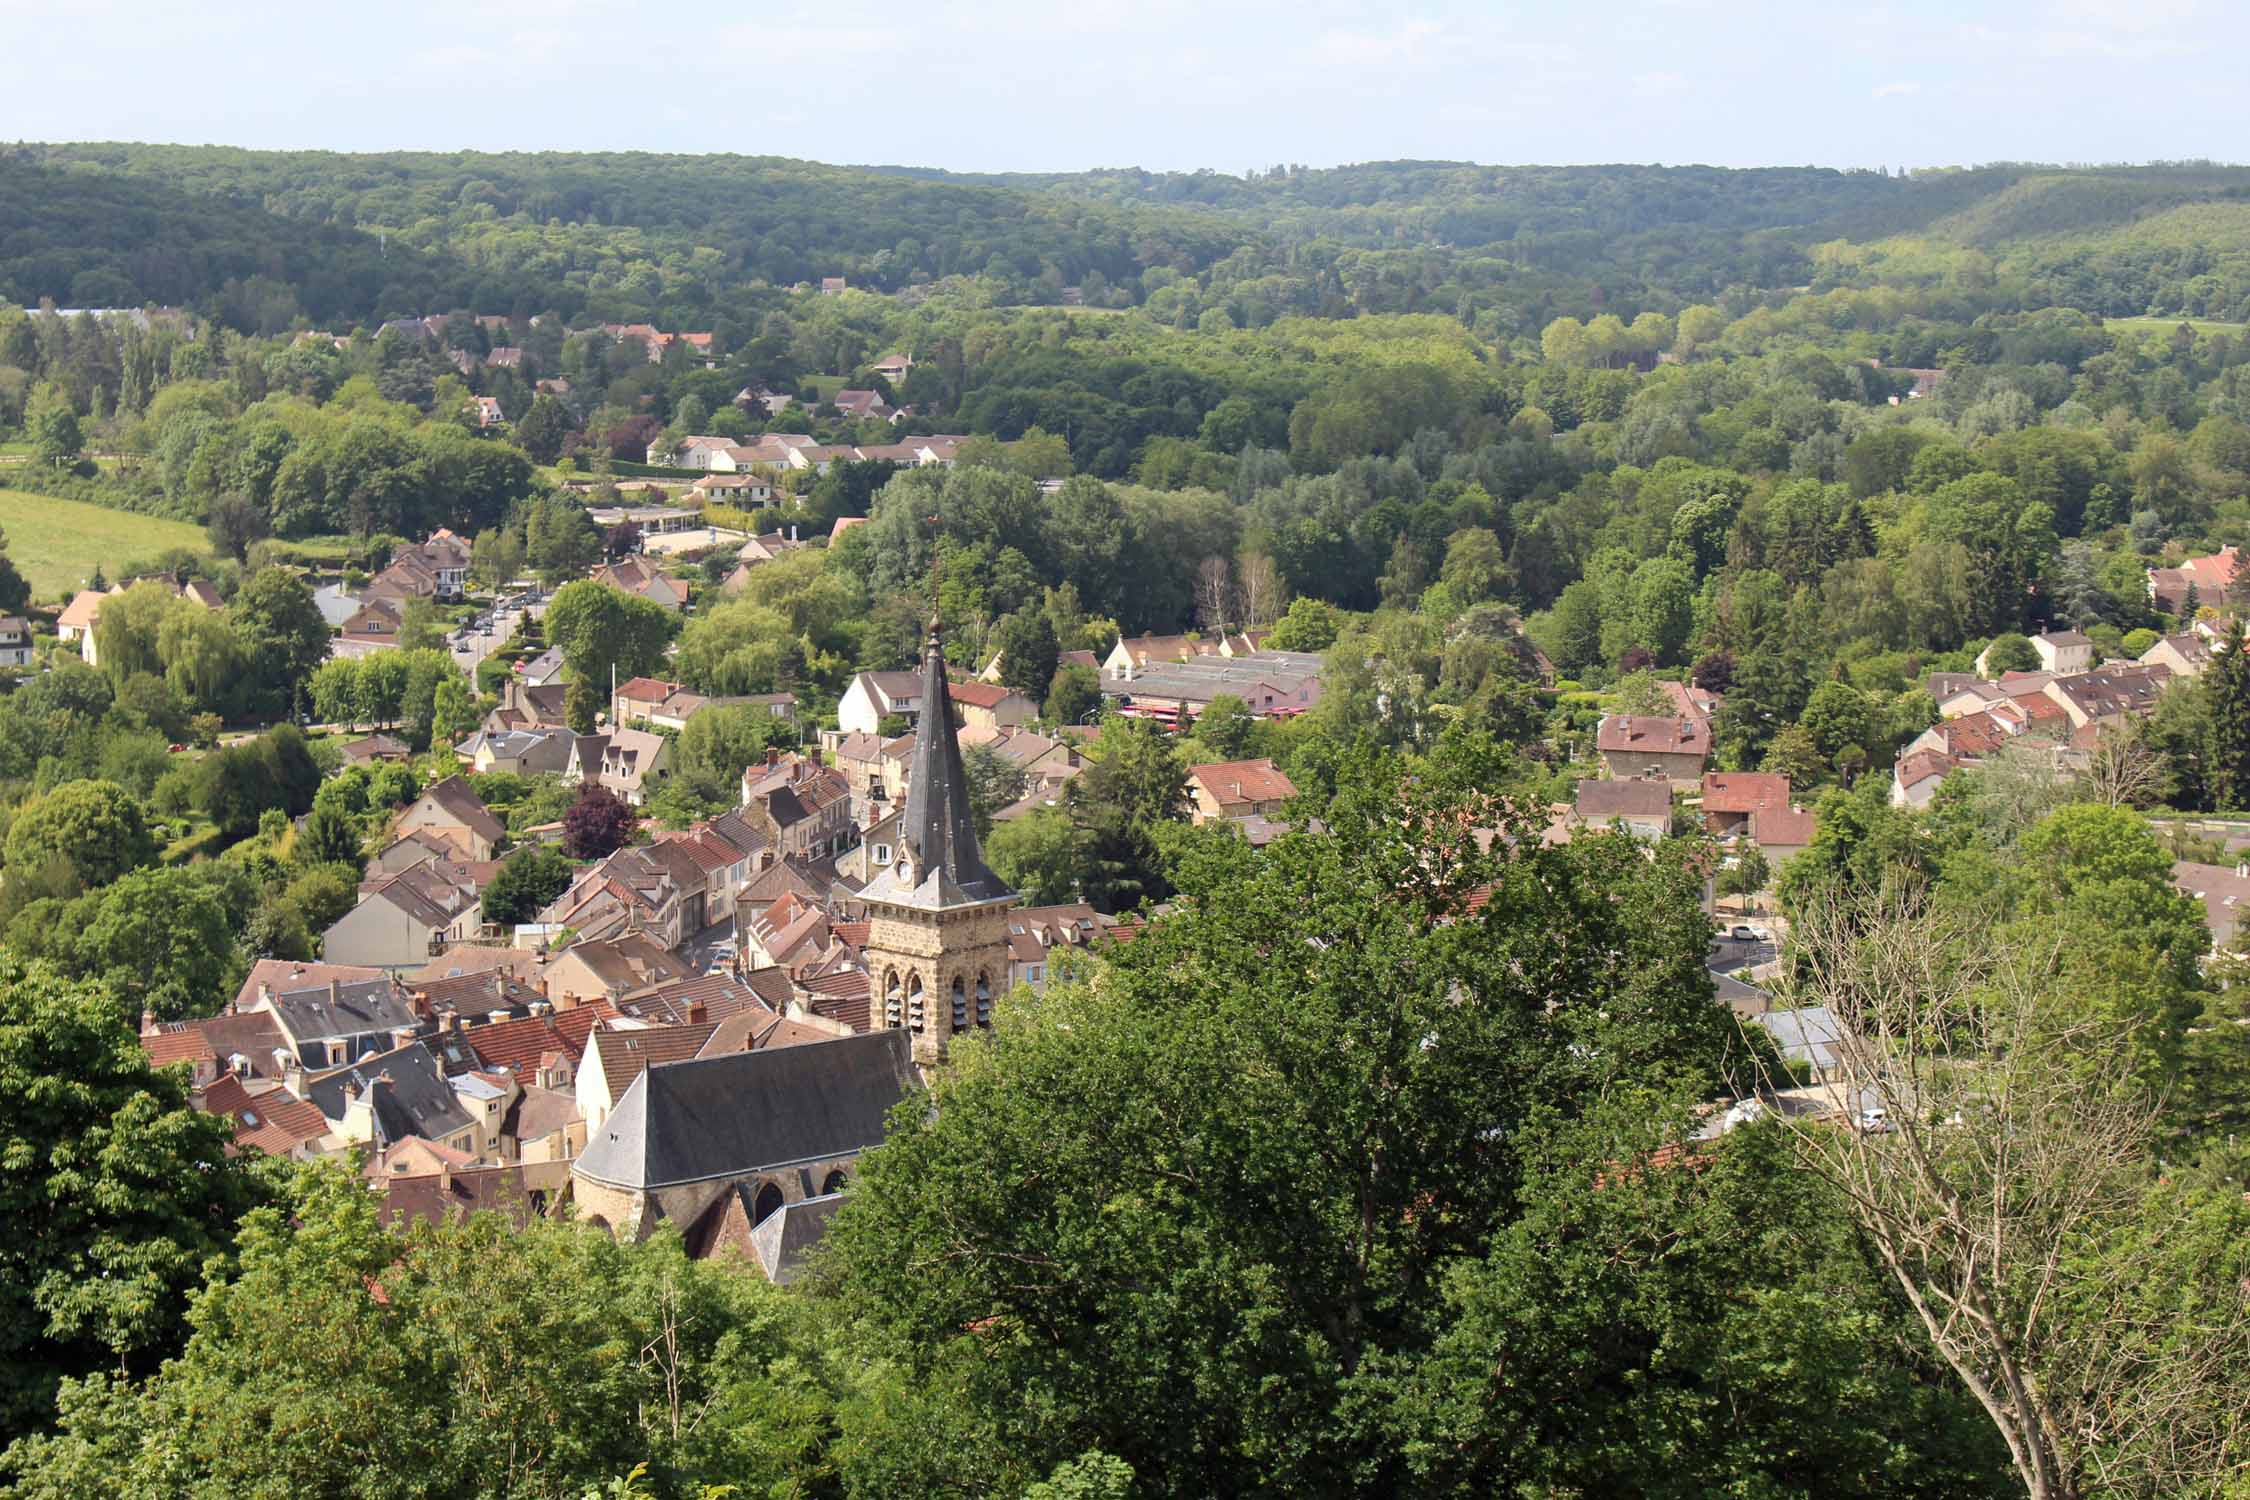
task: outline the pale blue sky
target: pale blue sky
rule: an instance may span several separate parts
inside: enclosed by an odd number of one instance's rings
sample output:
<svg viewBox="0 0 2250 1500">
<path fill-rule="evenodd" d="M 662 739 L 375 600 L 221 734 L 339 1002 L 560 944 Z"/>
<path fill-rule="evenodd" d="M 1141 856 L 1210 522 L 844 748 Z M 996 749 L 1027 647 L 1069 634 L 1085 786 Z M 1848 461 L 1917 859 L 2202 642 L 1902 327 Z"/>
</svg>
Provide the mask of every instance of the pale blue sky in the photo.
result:
<svg viewBox="0 0 2250 1500">
<path fill-rule="evenodd" d="M 0 92 L 0 139 L 213 142 L 262 147 L 721 150 L 981 170 L 1242 168 L 1413 157 L 1509 163 L 1660 162 L 1922 166 L 2008 159 L 2071 161 L 2250 156 L 2250 106 L 2241 85 L 2250 15 L 2240 0 L 2061 0 L 1784 4 L 1761 0 L 1580 3 L 1225 4 L 1223 0 L 986 0 L 982 3 L 751 5 L 696 0 L 488 0 L 181 4 L 181 0 L 0 0 L 0 28 L 17 60 Z"/>
</svg>

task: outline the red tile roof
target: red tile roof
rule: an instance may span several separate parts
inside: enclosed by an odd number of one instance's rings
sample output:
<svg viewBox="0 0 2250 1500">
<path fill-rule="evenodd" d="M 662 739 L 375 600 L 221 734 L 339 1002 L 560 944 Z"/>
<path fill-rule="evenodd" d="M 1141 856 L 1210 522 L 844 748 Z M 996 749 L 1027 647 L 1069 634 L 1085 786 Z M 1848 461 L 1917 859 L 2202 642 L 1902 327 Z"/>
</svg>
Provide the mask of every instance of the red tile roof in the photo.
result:
<svg viewBox="0 0 2250 1500">
<path fill-rule="evenodd" d="M 1190 767 L 1187 775 L 1223 806 L 1235 802 L 1261 802 L 1292 799 L 1298 791 L 1269 757 L 1240 761 L 1209 763 Z"/>
<path fill-rule="evenodd" d="M 1973 758 L 1988 755 L 2000 748 L 2010 737 L 2009 731 L 1987 710 L 1980 711 L 1942 722 L 1935 727 L 1955 758 Z"/>
<path fill-rule="evenodd" d="M 712 1019 L 678 1026 L 665 1025 L 629 1030 L 597 1029 L 588 1039 L 588 1052 L 599 1054 L 610 1105 L 614 1107 L 634 1080 L 653 1064 L 689 1060 L 699 1056 L 721 1023 Z"/>
<path fill-rule="evenodd" d="M 1011 689 L 1001 686 L 973 682 L 955 681 L 949 684 L 949 697 L 953 702 L 968 704 L 987 709 L 996 709 L 1010 697 L 1015 695 Z"/>
<path fill-rule="evenodd" d="M 550 1014 L 466 1027 L 461 1035 L 488 1070 L 507 1073 L 521 1080 L 535 1076 L 542 1056 L 550 1052 L 560 1051 L 576 1063 L 583 1055 L 586 1039 L 598 1022 L 618 1014 L 606 1000 Z"/>
<path fill-rule="evenodd" d="M 1709 725 L 1701 719 L 1617 714 L 1605 716 L 1597 729 L 1597 749 L 1603 753 L 1627 752 L 1690 755 L 1705 755 L 1709 748 Z"/>
<path fill-rule="evenodd" d="M 871 987 L 869 976 L 863 971 L 848 971 L 804 980 L 803 987 L 810 997 L 808 1006 L 815 1014 L 850 1025 L 856 1033 L 871 1030 Z"/>
<path fill-rule="evenodd" d="M 1668 818 L 1673 810 L 1669 784 L 1661 780 L 1611 780 L 1589 779 L 1577 783 L 1573 807 L 1576 815 L 1591 822 L 1604 823 L 1613 818 Z"/>
<path fill-rule="evenodd" d="M 1948 758 L 1933 751 L 1912 752 L 1897 763 L 1896 774 L 1901 786 L 1911 788 L 1933 778 L 1941 778 L 1950 772 L 1953 764 Z"/>
<path fill-rule="evenodd" d="M 184 1024 L 178 1029 L 142 1035 L 141 1044 L 148 1057 L 150 1068 L 160 1068 L 182 1062 L 215 1061 L 216 1053 L 199 1028 Z"/>
<path fill-rule="evenodd" d="M 332 981 L 349 984 L 380 978 L 387 972 L 379 968 L 272 959 L 257 960 L 235 996 L 235 1010 L 248 1011 L 258 1005 L 261 987 L 269 987 L 276 994 L 326 986 Z"/>
<path fill-rule="evenodd" d="M 1751 816 L 1751 841 L 1761 846 L 1800 847 L 1811 843 L 1816 827 L 1815 813 L 1805 809 L 1785 807 L 1759 810 Z"/>
<path fill-rule="evenodd" d="M 1732 814 L 1752 814 L 1764 809 L 1788 807 L 1791 793 L 1790 780 L 1785 774 L 1735 772 L 1731 773 L 1707 773 L 1703 779 L 1703 811 Z"/>
<path fill-rule="evenodd" d="M 297 1099 L 278 1088 L 253 1096 L 233 1074 L 222 1075 L 203 1093 L 201 1107 L 208 1113 L 228 1115 L 236 1122 L 235 1146 L 252 1148 L 274 1155 L 287 1155 L 306 1143 L 330 1134 L 330 1126 L 319 1108 L 308 1101 Z"/>
</svg>

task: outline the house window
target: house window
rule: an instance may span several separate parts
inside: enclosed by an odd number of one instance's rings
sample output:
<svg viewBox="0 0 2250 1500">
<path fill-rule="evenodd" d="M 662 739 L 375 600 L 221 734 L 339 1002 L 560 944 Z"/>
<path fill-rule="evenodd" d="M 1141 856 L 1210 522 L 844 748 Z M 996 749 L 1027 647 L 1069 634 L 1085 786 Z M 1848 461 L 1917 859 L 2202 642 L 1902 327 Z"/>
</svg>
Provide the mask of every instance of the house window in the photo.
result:
<svg viewBox="0 0 2250 1500">
<path fill-rule="evenodd" d="M 888 866 L 892 861 L 892 848 L 886 844 L 876 844 L 871 846 L 871 857 L 874 863 L 879 866 Z"/>
</svg>

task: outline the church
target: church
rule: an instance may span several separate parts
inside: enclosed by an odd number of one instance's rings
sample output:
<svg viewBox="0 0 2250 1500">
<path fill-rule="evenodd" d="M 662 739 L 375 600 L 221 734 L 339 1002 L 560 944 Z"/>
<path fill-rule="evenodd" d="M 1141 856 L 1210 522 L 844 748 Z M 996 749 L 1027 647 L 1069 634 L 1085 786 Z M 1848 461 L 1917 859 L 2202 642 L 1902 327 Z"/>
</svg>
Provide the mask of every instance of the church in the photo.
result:
<svg viewBox="0 0 2250 1500">
<path fill-rule="evenodd" d="M 679 1225 L 696 1255 L 735 1250 L 755 1258 L 775 1280 L 786 1280 L 833 1211 L 861 1152 L 880 1143 L 890 1111 L 919 1088 L 924 1071 L 943 1062 L 952 1038 L 991 1027 L 995 1002 L 1009 975 L 1008 913 L 1018 897 L 985 865 L 976 839 L 956 728 L 949 713 L 918 736 L 895 860 L 860 893 L 871 923 L 863 951 L 873 1002 L 868 1033 L 791 1046 L 652 1064 L 630 1085 L 573 1166 L 573 1192 L 582 1216 L 629 1239 L 644 1238 L 666 1219 Z M 933 620 L 920 670 L 923 703 L 949 700 L 941 633 Z"/>
<path fill-rule="evenodd" d="M 950 712 L 934 725 L 927 714 L 915 745 L 905 806 L 898 830 L 899 856 L 860 893 L 871 923 L 864 952 L 876 1027 L 907 1032 L 914 1061 L 925 1068 L 943 1060 L 950 1037 L 991 1026 L 993 1004 L 1009 973 L 1008 912 L 1018 897 L 986 867 L 976 839 L 956 726 Z M 921 703 L 949 701 L 940 630 L 933 619 L 922 666 Z"/>
</svg>

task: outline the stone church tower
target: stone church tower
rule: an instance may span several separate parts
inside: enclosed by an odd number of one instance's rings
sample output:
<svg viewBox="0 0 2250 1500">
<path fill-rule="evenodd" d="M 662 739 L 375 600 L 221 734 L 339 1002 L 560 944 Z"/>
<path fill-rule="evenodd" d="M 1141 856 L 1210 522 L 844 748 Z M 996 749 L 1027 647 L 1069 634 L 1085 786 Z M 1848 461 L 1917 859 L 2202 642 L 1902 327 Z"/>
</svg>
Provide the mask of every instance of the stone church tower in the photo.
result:
<svg viewBox="0 0 2250 1500">
<path fill-rule="evenodd" d="M 920 725 L 895 860 L 859 894 L 869 909 L 870 932 L 863 950 L 869 976 L 874 1025 L 908 1032 L 913 1060 L 924 1068 L 942 1060 L 952 1035 L 991 1025 L 993 1003 L 1007 987 L 1009 970 L 1008 912 L 1018 897 L 985 866 L 974 832 L 965 775 L 953 721 L 939 629 L 933 619 L 922 666 Z"/>
</svg>

